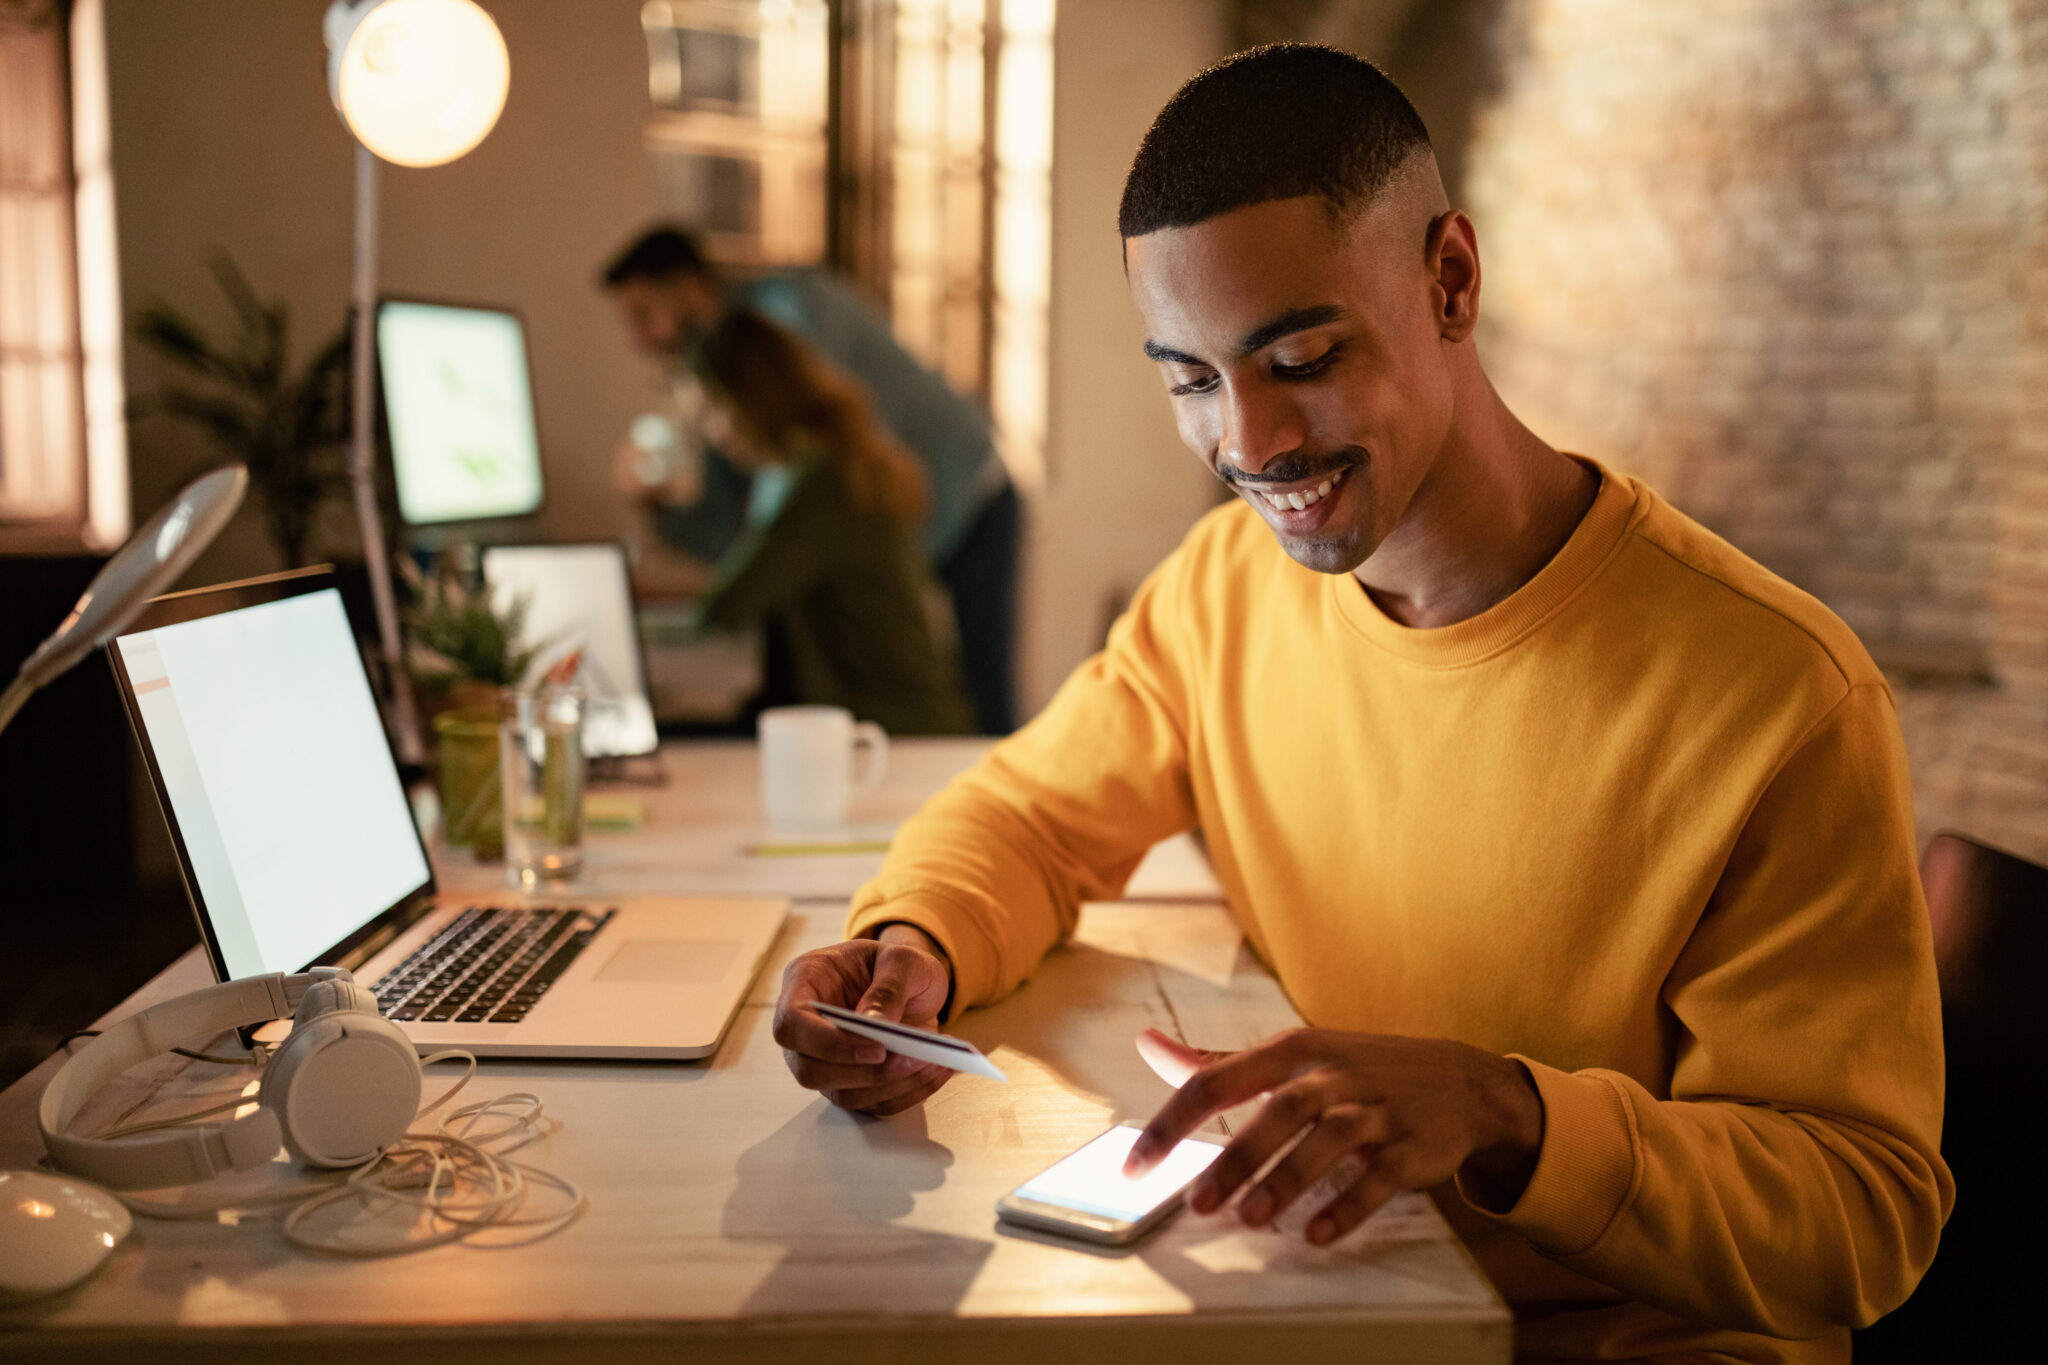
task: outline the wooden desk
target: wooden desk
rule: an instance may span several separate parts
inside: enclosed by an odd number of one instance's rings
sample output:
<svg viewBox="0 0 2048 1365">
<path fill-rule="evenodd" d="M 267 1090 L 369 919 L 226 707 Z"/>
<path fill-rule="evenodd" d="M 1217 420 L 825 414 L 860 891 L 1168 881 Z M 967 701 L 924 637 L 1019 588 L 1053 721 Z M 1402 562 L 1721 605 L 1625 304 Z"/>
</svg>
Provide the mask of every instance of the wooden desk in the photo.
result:
<svg viewBox="0 0 2048 1365">
<path fill-rule="evenodd" d="M 55 1301 L 0 1312 L 0 1359 L 214 1361 L 239 1348 L 260 1359 L 451 1362 L 537 1360 L 1043 1362 L 1315 1360 L 1507 1361 L 1512 1344 L 1508 1314 L 1427 1200 L 1409 1197 L 1329 1251 L 1217 1218 L 1182 1217 L 1134 1249 L 1107 1254 L 998 1225 L 991 1206 L 1002 1193 L 1116 1120 L 1149 1117 L 1166 1093 L 1131 1047 L 1137 1030 L 1154 1024 L 1203 1047 L 1240 1047 L 1297 1021 L 1276 983 L 1252 960 L 1220 905 L 1121 904 L 1088 908 L 1079 935 L 1010 1000 L 966 1015 L 957 1026 L 1011 1075 L 1010 1085 L 959 1077 L 919 1110 L 884 1121 L 850 1117 L 793 1084 L 768 1029 L 775 984 L 788 957 L 837 937 L 841 905 L 801 906 L 717 1056 L 705 1065 L 490 1062 L 468 1093 L 477 1099 L 521 1088 L 537 1092 L 563 1127 L 525 1156 L 584 1185 L 592 1203 L 582 1219 L 553 1238 L 513 1250 L 458 1246 L 362 1264 L 295 1254 L 263 1220 L 231 1226 L 144 1220 L 99 1276 Z M 218 1091 L 247 1079 L 169 1060 L 130 1072 L 104 1106 Z M 54 1062 L 0 1094 L 0 1166 L 29 1166 L 41 1156 L 32 1106 Z M 123 1009 L 206 982 L 204 963 L 189 954 Z"/>
<path fill-rule="evenodd" d="M 596 788 L 640 802 L 645 814 L 638 829 L 625 833 L 591 830 L 586 835 L 586 886 L 616 893 L 673 891 L 845 900 L 881 871 L 882 852 L 790 855 L 749 852 L 764 845 L 886 840 L 927 798 L 977 761 L 993 742 L 987 738 L 892 739 L 884 779 L 873 789 L 855 796 L 846 832 L 814 839 L 771 831 L 761 808 L 757 746 L 750 741 L 707 741 L 665 744 L 653 760 L 631 760 L 630 772 L 659 771 L 662 785 L 612 784 Z M 1161 844 L 1142 864 L 1125 893 L 1132 900 L 1221 900 L 1221 890 L 1194 841 L 1184 836 Z M 429 841 L 438 876 L 445 889 L 486 894 L 504 888 L 501 863 L 479 863 L 469 853 Z"/>
</svg>

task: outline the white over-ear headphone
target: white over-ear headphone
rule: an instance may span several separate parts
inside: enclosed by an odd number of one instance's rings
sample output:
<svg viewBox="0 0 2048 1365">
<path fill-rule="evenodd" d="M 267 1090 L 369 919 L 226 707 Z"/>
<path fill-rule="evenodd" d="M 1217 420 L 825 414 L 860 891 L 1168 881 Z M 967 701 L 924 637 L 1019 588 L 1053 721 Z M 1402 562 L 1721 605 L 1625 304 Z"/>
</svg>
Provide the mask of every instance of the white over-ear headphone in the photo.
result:
<svg viewBox="0 0 2048 1365">
<path fill-rule="evenodd" d="M 365 1163 L 401 1138 L 419 1110 L 423 1078 L 418 1052 L 400 1029 L 381 1015 L 375 997 L 339 968 L 316 968 L 303 975 L 274 974 L 231 981 L 143 1010 L 102 1033 L 64 1063 L 41 1097 L 37 1118 L 53 1165 L 113 1189 L 152 1189 L 195 1183 L 271 1161 L 281 1144 L 296 1158 L 314 1166 L 343 1167 Z M 162 1051 L 289 1015 L 294 1027 L 264 1068 L 257 1110 L 224 1123 L 115 1138 L 85 1138 L 65 1132 L 92 1093 L 120 1073 Z"/>
</svg>

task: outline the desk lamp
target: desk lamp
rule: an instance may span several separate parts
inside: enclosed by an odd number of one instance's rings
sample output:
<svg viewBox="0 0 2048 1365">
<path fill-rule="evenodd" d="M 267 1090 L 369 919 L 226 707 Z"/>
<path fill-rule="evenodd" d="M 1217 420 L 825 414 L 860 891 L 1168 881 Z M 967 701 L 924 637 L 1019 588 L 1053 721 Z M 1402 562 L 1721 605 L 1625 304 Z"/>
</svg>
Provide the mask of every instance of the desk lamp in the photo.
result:
<svg viewBox="0 0 2048 1365">
<path fill-rule="evenodd" d="M 151 597 L 167 589 L 183 573 L 232 517 L 247 490 L 248 476 L 244 466 L 237 464 L 218 469 L 187 485 L 128 540 L 97 573 L 68 616 L 21 667 L 16 678 L 0 696 L 0 731 L 7 725 L 33 692 L 63 673 L 126 626 Z"/>
<path fill-rule="evenodd" d="M 357 143 L 354 242 L 350 477 L 391 698 L 397 747 L 403 760 L 417 764 L 422 756 L 411 691 L 405 678 L 393 584 L 375 496 L 372 396 L 375 303 L 377 159 L 404 166 L 429 167 L 451 162 L 474 148 L 494 127 L 508 95 L 509 65 L 505 43 L 492 19 L 471 0 L 335 0 L 324 18 L 330 96 Z"/>
</svg>

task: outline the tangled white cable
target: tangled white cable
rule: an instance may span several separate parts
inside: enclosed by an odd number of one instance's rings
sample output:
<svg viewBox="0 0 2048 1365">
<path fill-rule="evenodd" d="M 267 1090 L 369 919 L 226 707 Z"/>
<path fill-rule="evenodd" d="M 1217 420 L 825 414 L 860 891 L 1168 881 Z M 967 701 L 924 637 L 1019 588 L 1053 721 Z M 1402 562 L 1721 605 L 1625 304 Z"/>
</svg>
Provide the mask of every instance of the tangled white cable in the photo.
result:
<svg viewBox="0 0 2048 1365">
<path fill-rule="evenodd" d="M 552 1131 L 540 1099 L 529 1092 L 516 1092 L 446 1112 L 426 1131 L 410 1130 L 381 1153 L 359 1166 L 218 1205 L 198 1206 L 123 1198 L 134 1212 L 166 1219 L 212 1219 L 229 1212 L 251 1215 L 283 1213 L 282 1234 L 292 1245 L 308 1251 L 349 1257 L 374 1257 L 407 1253 L 462 1240 L 487 1229 L 526 1229 L 524 1235 L 488 1242 L 491 1247 L 522 1245 L 550 1236 L 576 1219 L 588 1204 L 582 1189 L 567 1179 L 507 1156 Z M 476 1057 L 451 1049 L 421 1059 L 421 1067 L 458 1059 L 468 1063 L 464 1074 L 414 1116 L 417 1125 L 443 1109 L 477 1074 Z M 248 1103 L 240 1096 L 233 1100 L 172 1118 L 118 1129 L 102 1136 L 117 1137 L 179 1125 Z M 402 1236 L 363 1241 L 359 1221 L 387 1227 L 390 1213 L 413 1212 Z M 355 1212 L 330 1230 L 317 1229 L 313 1220 L 323 1212 L 351 1205 Z M 539 1186 L 554 1191 L 553 1208 L 528 1212 L 529 1198 Z"/>
</svg>

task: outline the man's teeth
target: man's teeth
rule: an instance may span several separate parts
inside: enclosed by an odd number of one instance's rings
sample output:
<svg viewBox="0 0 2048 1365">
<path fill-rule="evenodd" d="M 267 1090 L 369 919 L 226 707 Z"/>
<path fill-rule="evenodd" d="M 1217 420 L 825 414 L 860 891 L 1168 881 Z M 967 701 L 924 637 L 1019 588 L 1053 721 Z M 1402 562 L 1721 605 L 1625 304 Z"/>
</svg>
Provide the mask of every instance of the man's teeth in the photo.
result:
<svg viewBox="0 0 2048 1365">
<path fill-rule="evenodd" d="M 1341 482 L 1345 472 L 1340 470 L 1311 490 L 1278 494 L 1270 493 L 1260 493 L 1276 509 L 1304 510 L 1327 496 L 1335 485 Z"/>
</svg>

